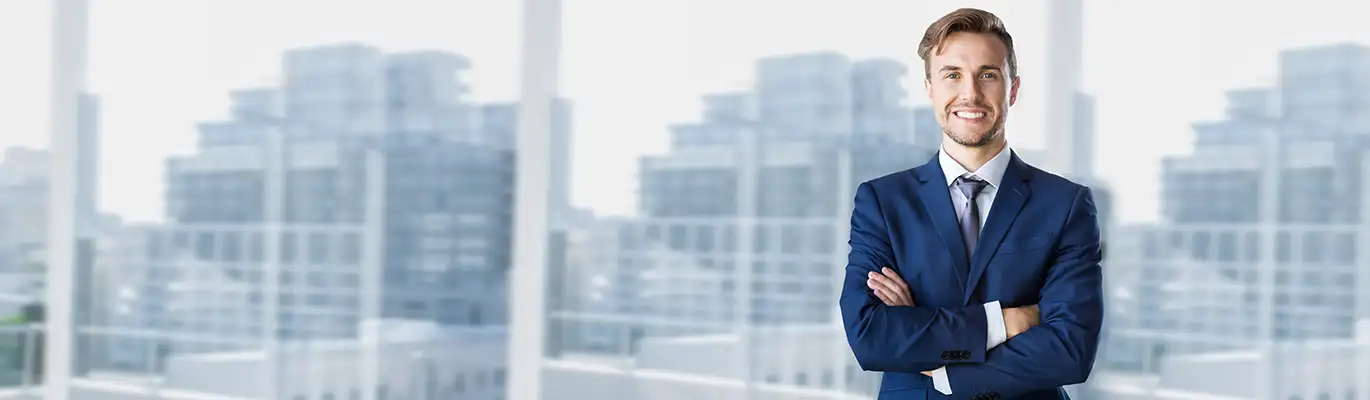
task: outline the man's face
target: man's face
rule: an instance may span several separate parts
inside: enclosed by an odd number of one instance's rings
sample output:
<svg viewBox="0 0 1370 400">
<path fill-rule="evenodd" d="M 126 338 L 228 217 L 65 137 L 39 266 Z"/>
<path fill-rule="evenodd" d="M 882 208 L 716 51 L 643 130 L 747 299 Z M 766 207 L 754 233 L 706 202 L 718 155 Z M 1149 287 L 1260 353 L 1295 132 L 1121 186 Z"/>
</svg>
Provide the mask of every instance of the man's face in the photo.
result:
<svg viewBox="0 0 1370 400">
<path fill-rule="evenodd" d="M 998 142 L 1002 137 L 1008 107 L 1015 103 L 1019 81 L 1009 75 L 1007 60 L 1007 49 L 1004 43 L 993 34 L 963 33 L 951 34 L 946 40 L 939 54 L 930 54 L 928 61 L 929 76 L 924 82 L 933 106 L 937 111 L 935 115 L 945 134 L 959 145 L 970 147 L 979 147 Z"/>
</svg>

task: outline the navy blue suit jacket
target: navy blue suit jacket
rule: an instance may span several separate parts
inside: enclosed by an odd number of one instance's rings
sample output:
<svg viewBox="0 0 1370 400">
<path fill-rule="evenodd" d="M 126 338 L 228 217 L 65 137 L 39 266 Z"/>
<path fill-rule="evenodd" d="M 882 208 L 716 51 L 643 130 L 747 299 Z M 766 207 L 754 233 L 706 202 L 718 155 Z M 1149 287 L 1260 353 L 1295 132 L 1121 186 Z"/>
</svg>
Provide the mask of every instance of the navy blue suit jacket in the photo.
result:
<svg viewBox="0 0 1370 400">
<path fill-rule="evenodd" d="M 857 189 L 851 223 L 849 260 L 839 302 L 849 345 L 863 370 L 884 372 L 879 399 L 1067 399 L 1062 386 L 1085 382 L 1093 366 L 1103 315 L 1100 227 L 1090 189 L 1024 163 L 1014 154 L 1004 176 L 974 252 L 968 260 L 946 180 L 936 157 L 925 165 L 864 182 Z M 1005 308 L 1039 304 L 1042 323 L 987 351 L 987 322 L 983 302 L 998 301 Z M 867 286 L 867 274 L 883 267 L 894 268 L 909 285 L 915 307 L 884 305 Z M 948 397 L 933 389 L 931 378 L 920 373 L 945 366 L 953 395 Z"/>
</svg>

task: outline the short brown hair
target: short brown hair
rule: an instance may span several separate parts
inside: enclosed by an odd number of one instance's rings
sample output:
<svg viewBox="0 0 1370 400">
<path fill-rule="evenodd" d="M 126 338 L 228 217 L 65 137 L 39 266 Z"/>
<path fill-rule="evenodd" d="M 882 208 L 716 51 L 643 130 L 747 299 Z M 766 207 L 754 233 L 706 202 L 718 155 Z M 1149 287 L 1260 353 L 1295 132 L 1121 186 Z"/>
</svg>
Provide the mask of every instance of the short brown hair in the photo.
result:
<svg viewBox="0 0 1370 400">
<path fill-rule="evenodd" d="M 1001 19 L 994 14 L 980 9 L 970 8 L 960 8 L 940 18 L 928 27 L 919 45 L 918 54 L 925 64 L 925 73 L 930 77 L 930 56 L 936 53 L 940 53 L 945 42 L 952 34 L 961 32 L 972 33 L 985 33 L 994 35 L 1001 39 L 1006 46 L 1009 75 L 1016 78 L 1018 73 L 1016 56 L 1012 38 Z"/>
</svg>

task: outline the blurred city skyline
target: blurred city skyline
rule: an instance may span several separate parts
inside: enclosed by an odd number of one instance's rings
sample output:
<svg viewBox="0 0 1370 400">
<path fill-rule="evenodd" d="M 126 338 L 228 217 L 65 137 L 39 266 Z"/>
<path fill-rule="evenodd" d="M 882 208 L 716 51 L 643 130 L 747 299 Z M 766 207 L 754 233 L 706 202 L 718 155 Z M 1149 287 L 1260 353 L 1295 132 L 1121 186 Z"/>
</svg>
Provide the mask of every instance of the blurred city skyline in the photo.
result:
<svg viewBox="0 0 1370 400">
<path fill-rule="evenodd" d="M 927 23 L 958 6 L 983 7 L 1005 18 L 1017 46 L 1024 89 L 1009 117 L 1009 140 L 1024 160 L 1093 188 L 1105 247 L 1106 324 L 1090 380 L 1068 389 L 1075 398 L 1109 400 L 1370 400 L 1370 366 L 1370 48 L 1370 33 L 1356 16 L 1370 14 L 1335 2 L 1118 2 L 1099 0 L 634 2 L 626 0 L 532 0 L 463 4 L 434 0 L 344 2 L 147 0 L 135 3 L 56 0 L 0 5 L 1 42 L 14 60 L 0 81 L 0 259 L 0 399 L 26 399 L 41 390 L 51 399 L 282 399 L 633 400 L 683 398 L 795 400 L 870 399 L 879 396 L 881 371 L 865 370 L 852 356 L 835 303 L 847 262 L 853 194 L 859 183 L 921 164 L 935 154 L 942 135 L 923 92 L 916 43 Z"/>
<path fill-rule="evenodd" d="M 475 101 L 511 101 L 517 72 L 513 22 L 517 21 L 518 3 L 497 1 L 482 7 L 450 7 L 427 1 L 413 0 L 390 4 L 300 1 L 231 3 L 160 1 L 149 7 L 107 8 L 92 4 L 91 90 L 112 105 L 103 116 L 102 181 L 121 183 L 102 187 L 101 208 L 133 220 L 160 220 L 161 204 L 145 197 L 161 190 L 161 159 L 190 150 L 195 123 L 224 113 L 229 90 L 275 81 L 280 52 L 293 47 L 349 42 L 375 45 L 387 50 L 433 49 L 455 52 L 474 60 L 470 74 Z M 689 121 L 699 113 L 699 95 L 748 85 L 756 59 L 771 55 L 831 49 L 856 58 L 893 57 L 910 65 L 910 102 L 925 103 L 915 49 L 921 28 L 949 7 L 939 3 L 871 0 L 838 4 L 814 2 L 788 3 L 782 16 L 769 3 L 689 2 L 645 5 L 622 1 L 569 1 L 566 6 L 561 90 L 576 110 L 573 167 L 573 182 L 572 203 L 604 214 L 621 215 L 635 212 L 633 166 L 637 157 L 665 151 L 667 125 Z M 1337 42 L 1370 43 L 1370 35 L 1336 19 L 1360 14 L 1338 2 L 1339 13 L 1326 13 L 1304 3 L 1242 3 L 1239 12 L 1224 1 L 1192 3 L 1183 8 L 1154 3 L 1085 2 L 1084 90 L 1098 99 L 1098 167 L 1102 179 L 1119 184 L 1118 216 L 1123 223 L 1153 221 L 1158 213 L 1160 157 L 1186 151 L 1192 124 L 1221 116 L 1225 90 L 1270 85 L 1278 50 Z M 42 79 L 28 79 L 47 68 L 46 40 L 48 19 L 42 2 L 0 5 L 0 23 L 25 33 L 0 40 L 15 56 L 3 81 L 0 103 L 17 112 L 0 118 L 9 133 L 0 138 L 0 146 L 43 146 L 46 131 Z M 1015 147 L 1037 149 L 1043 147 L 1039 91 L 1043 84 L 1032 71 L 1042 65 L 1044 24 L 1040 1 L 969 1 L 1003 15 L 1016 37 L 1024 70 L 1024 94 L 1010 115 L 1010 140 Z M 290 29 L 322 6 L 330 10 L 326 17 L 310 16 L 308 29 Z M 1218 22 L 1240 13 L 1242 23 L 1225 26 Z M 1278 21 L 1301 29 L 1266 29 Z M 749 30 L 762 19 L 771 26 L 759 31 Z M 1154 132 L 1154 136 L 1121 135 L 1117 132 Z M 1153 29 L 1156 20 L 1167 20 L 1166 29 Z M 1174 83 L 1173 88 L 1154 84 L 1157 79 Z"/>
</svg>

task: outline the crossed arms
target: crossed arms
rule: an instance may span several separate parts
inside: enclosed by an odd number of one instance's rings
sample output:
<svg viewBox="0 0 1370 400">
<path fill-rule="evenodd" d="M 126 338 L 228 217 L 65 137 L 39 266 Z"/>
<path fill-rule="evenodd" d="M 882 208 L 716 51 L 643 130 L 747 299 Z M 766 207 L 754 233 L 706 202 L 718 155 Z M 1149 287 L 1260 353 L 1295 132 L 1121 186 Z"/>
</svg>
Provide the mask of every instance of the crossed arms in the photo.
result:
<svg viewBox="0 0 1370 400">
<path fill-rule="evenodd" d="M 898 290 L 872 290 L 887 283 L 875 277 L 886 266 L 895 266 L 887 228 L 872 186 L 865 182 L 858 188 L 851 224 L 851 248 L 840 305 L 849 345 L 863 370 L 920 374 L 942 368 L 954 394 L 950 398 L 969 398 L 978 393 L 995 392 L 1008 399 L 1033 391 L 1051 389 L 1084 381 L 1092 370 L 1103 313 L 1098 219 L 1091 191 L 1083 187 L 1075 194 L 1054 259 L 1039 295 L 1040 323 L 987 350 L 989 321 L 985 307 L 977 304 L 958 308 L 936 308 L 915 306 L 910 295 L 907 305 L 889 305 L 880 297 L 898 295 Z M 1006 329 L 1013 321 L 1005 318 Z"/>
</svg>

